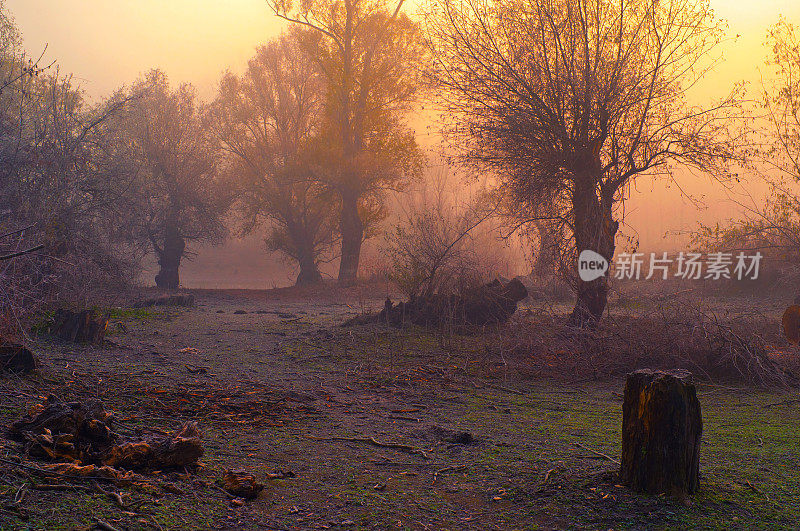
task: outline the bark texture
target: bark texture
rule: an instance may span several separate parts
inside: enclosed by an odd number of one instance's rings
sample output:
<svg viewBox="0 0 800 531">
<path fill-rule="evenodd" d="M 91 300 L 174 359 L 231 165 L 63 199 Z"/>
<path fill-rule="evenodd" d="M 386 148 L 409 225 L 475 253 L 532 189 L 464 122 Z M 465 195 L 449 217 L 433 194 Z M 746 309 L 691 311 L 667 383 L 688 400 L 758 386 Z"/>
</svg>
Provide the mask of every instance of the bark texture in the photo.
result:
<svg viewBox="0 0 800 531">
<path fill-rule="evenodd" d="M 341 216 L 341 257 L 338 282 L 344 285 L 352 284 L 356 281 L 360 258 L 360 253 L 364 235 L 364 225 L 358 211 L 358 198 L 353 194 L 343 194 Z"/>
<path fill-rule="evenodd" d="M 699 465 L 699 453 L 702 431 L 701 411 L 691 373 L 680 370 L 666 372 L 644 369 L 629 374 L 626 381 L 623 408 L 622 453 L 620 477 L 622 483 L 635 491 L 656 494 L 664 493 L 680 497 L 697 492 L 698 485 Z"/>
<path fill-rule="evenodd" d="M 619 224 L 614 220 L 612 211 L 613 197 L 598 196 L 595 190 L 595 178 L 576 178 L 575 188 L 573 192 L 574 218 L 574 235 L 578 253 L 588 249 L 598 253 L 611 263 L 615 249 L 615 239 Z M 568 322 L 569 326 L 580 328 L 597 326 L 607 305 L 609 287 L 607 274 L 589 282 L 577 278 L 577 300 Z"/>
<path fill-rule="evenodd" d="M 166 231 L 164 245 L 158 254 L 160 270 L 155 279 L 157 287 L 161 289 L 177 289 L 179 286 L 179 269 L 181 260 L 185 250 L 185 241 L 178 231 L 176 227 L 169 227 Z"/>
</svg>

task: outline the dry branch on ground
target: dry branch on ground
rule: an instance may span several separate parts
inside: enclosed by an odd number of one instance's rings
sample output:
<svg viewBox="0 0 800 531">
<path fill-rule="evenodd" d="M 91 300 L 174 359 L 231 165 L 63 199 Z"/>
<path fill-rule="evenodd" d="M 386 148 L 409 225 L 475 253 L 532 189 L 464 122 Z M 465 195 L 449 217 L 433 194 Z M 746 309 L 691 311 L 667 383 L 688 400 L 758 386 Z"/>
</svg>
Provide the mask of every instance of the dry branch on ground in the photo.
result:
<svg viewBox="0 0 800 531">
<path fill-rule="evenodd" d="M 498 341 L 490 350 L 519 365 L 526 372 L 541 376 L 579 381 L 621 376 L 638 369 L 687 369 L 700 380 L 715 383 L 737 382 L 764 388 L 797 386 L 800 381 L 784 364 L 778 362 L 767 340 L 757 332 L 761 327 L 754 321 L 728 322 L 691 304 L 669 305 L 635 316 L 610 316 L 598 329 L 591 331 L 564 328 L 562 316 L 545 313 L 527 315 L 516 318 L 497 331 Z"/>
</svg>

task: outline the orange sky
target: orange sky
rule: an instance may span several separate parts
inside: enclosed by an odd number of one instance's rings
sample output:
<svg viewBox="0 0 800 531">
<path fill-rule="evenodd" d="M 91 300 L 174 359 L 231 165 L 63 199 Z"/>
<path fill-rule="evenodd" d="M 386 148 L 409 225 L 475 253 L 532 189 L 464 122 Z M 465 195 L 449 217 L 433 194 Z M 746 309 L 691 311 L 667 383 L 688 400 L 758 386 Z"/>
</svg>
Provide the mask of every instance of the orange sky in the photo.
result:
<svg viewBox="0 0 800 531">
<path fill-rule="evenodd" d="M 38 55 L 46 42 L 49 46 L 46 58 L 58 60 L 63 73 L 72 73 L 91 97 L 102 97 L 121 85 L 132 82 L 139 74 L 152 67 L 161 67 L 174 82 L 192 81 L 203 98 L 212 98 L 220 75 L 226 68 L 241 71 L 257 45 L 278 34 L 284 26 L 270 11 L 263 0 L 6 0 L 6 6 L 16 20 L 29 53 Z M 705 202 L 708 208 L 700 210 L 674 187 L 641 178 L 627 208 L 628 233 L 637 232 L 644 250 L 675 250 L 685 246 L 685 237 L 663 235 L 696 228 L 698 218 L 708 222 L 733 216 L 737 211 L 720 191 L 719 186 L 706 177 L 685 176 L 680 185 Z M 699 97 L 721 96 L 727 94 L 735 80 L 747 80 L 757 89 L 767 50 L 763 46 L 766 30 L 782 15 L 800 26 L 800 2 L 796 0 L 710 0 L 718 15 L 728 21 L 730 37 L 741 36 L 723 45 L 725 59 L 699 88 Z M 415 4 L 410 3 L 406 9 L 413 12 Z"/>
<path fill-rule="evenodd" d="M 219 74 L 227 68 L 241 69 L 256 45 L 276 35 L 284 25 L 272 15 L 262 0 L 7 0 L 6 4 L 22 31 L 26 46 L 31 53 L 40 52 L 45 43 L 49 44 L 48 58 L 59 60 L 63 71 L 73 73 L 92 96 L 102 96 L 121 85 L 130 82 L 141 72 L 155 66 L 162 67 L 175 81 L 192 81 L 204 96 L 212 96 Z M 720 88 L 735 79 L 748 78 L 755 79 L 756 67 L 762 63 L 764 54 L 761 46 L 767 26 L 775 22 L 780 13 L 800 23 L 800 3 L 795 0 L 712 0 L 712 5 L 720 16 L 729 21 L 732 35 L 742 34 L 737 42 L 726 45 L 727 61 L 716 74 L 713 86 Z M 415 3 L 410 3 L 406 9 L 413 11 Z"/>
<path fill-rule="evenodd" d="M 282 25 L 269 11 L 264 0 L 6 0 L 6 5 L 22 31 L 26 47 L 32 54 L 40 51 L 48 43 L 48 58 L 58 60 L 62 71 L 73 73 L 91 96 L 103 96 L 123 84 L 130 83 L 140 73 L 152 67 L 160 67 L 175 81 L 190 81 L 199 88 L 203 96 L 211 96 L 222 71 L 229 67 L 241 69 L 253 52 L 256 45 L 279 33 Z"/>
</svg>

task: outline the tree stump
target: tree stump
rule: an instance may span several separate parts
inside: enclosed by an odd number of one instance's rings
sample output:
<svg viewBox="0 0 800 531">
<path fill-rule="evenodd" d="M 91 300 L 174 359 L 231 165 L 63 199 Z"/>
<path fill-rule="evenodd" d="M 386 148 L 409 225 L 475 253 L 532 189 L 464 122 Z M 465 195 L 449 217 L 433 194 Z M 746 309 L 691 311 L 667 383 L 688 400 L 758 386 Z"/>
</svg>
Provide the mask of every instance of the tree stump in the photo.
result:
<svg viewBox="0 0 800 531">
<path fill-rule="evenodd" d="M 55 312 L 51 329 L 51 334 L 65 341 L 74 342 L 83 342 L 102 343 L 108 326 L 109 321 L 109 317 L 104 317 L 94 318 L 94 311 L 88 310 L 77 312 L 65 309 L 60 309 Z"/>
<path fill-rule="evenodd" d="M 622 455 L 620 473 L 621 482 L 635 491 L 656 494 L 664 493 L 680 497 L 696 492 L 698 487 L 699 453 L 702 430 L 701 411 L 691 373 L 681 370 L 664 372 L 645 369 L 628 374 L 624 393 L 622 443 Z"/>
<path fill-rule="evenodd" d="M 0 338 L 0 372 L 10 372 L 20 374 L 25 374 L 31 372 L 36 369 L 36 361 L 31 351 L 23 346 L 15 343 L 7 342 Z"/>
</svg>

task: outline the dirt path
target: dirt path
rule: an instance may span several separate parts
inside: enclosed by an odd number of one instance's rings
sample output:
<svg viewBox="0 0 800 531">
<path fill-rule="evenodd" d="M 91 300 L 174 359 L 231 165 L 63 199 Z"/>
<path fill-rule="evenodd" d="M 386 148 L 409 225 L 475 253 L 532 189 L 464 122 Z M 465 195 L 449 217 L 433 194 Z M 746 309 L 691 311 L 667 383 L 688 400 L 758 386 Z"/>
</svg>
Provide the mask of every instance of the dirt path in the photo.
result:
<svg viewBox="0 0 800 531">
<path fill-rule="evenodd" d="M 383 300 L 362 298 L 339 304 L 332 296 L 315 303 L 267 292 L 202 291 L 194 309 L 117 311 L 107 346 L 100 348 L 39 341 L 34 348 L 42 361 L 41 375 L 24 379 L 2 377 L 0 423 L 6 426 L 49 392 L 67 400 L 100 397 L 130 429 L 146 426 L 172 430 L 185 420 L 197 420 L 206 450 L 199 476 L 163 473 L 182 493 L 125 492 L 130 510 L 122 510 L 101 494 L 35 490 L 37 478 L 21 476 L 18 467 L 0 464 L 0 501 L 26 490 L 25 511 L 3 510 L 0 528 L 71 529 L 90 526 L 96 517 L 120 529 L 323 529 L 327 528 L 472 529 L 649 527 L 661 524 L 683 527 L 697 522 L 713 527 L 737 518 L 766 518 L 767 527 L 791 521 L 798 513 L 796 498 L 798 459 L 796 449 L 798 413 L 789 406 L 764 407 L 765 402 L 781 402 L 781 396 L 702 388 L 707 428 L 704 466 L 706 490 L 690 508 L 662 498 L 635 496 L 614 484 L 615 463 L 596 454 L 619 455 L 621 381 L 564 388 L 541 382 L 497 378 L 499 361 L 487 358 L 482 337 L 440 337 L 417 330 L 402 331 L 375 326 L 340 328 L 338 324 L 365 308 L 380 308 Z M 229 468 L 244 468 L 268 484 L 263 494 L 242 507 L 233 507 L 213 483 Z M 0 439 L 0 455 L 11 460 L 18 450 L 12 442 Z M 747 422 L 759 422 L 758 436 Z M 747 439 L 732 440 L 742 430 Z"/>
</svg>

